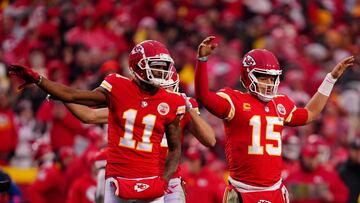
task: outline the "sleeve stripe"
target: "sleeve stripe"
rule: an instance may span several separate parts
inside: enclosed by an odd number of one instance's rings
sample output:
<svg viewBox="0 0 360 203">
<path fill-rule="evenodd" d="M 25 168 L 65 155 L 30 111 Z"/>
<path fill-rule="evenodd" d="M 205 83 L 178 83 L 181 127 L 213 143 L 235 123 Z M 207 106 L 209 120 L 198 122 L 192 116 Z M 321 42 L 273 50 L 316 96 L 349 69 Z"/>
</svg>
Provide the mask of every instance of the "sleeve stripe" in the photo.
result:
<svg viewBox="0 0 360 203">
<path fill-rule="evenodd" d="M 223 92 L 217 92 L 216 94 L 222 97 L 228 101 L 230 103 L 231 107 L 230 111 L 225 119 L 225 120 L 229 121 L 234 117 L 235 113 L 235 108 L 233 103 L 229 95 Z"/>
<path fill-rule="evenodd" d="M 185 106 L 179 106 L 176 112 L 176 116 L 177 115 L 185 114 L 186 108 Z"/>
<path fill-rule="evenodd" d="M 112 86 L 111 84 L 104 80 L 101 84 L 100 86 L 107 90 L 107 91 L 111 92 Z"/>
<path fill-rule="evenodd" d="M 285 122 L 290 122 L 292 118 L 293 114 L 293 112 L 297 109 L 296 106 L 292 109 L 292 110 L 288 116 L 285 120 Z"/>
</svg>

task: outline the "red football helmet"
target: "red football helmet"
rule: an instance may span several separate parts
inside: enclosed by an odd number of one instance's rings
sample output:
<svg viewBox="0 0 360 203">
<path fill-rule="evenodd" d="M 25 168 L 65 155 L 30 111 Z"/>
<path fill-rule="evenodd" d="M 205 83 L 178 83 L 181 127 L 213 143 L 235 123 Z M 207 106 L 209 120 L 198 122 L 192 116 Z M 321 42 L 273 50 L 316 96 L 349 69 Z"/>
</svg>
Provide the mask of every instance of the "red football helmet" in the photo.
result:
<svg viewBox="0 0 360 203">
<path fill-rule="evenodd" d="M 156 86 L 170 85 L 171 79 L 172 73 L 169 69 L 173 66 L 174 62 L 169 53 L 168 49 L 161 43 L 157 41 L 151 40 L 147 40 L 136 45 L 132 50 L 129 55 L 129 66 L 130 72 L 134 77 L 134 78 L 144 82 Z M 165 66 L 165 69 L 156 69 L 151 67 L 154 66 Z M 157 74 L 153 74 L 156 72 Z"/>
<path fill-rule="evenodd" d="M 172 88 L 172 91 L 177 92 L 179 92 L 179 76 L 176 70 L 175 66 L 172 65 L 170 68 L 171 76 L 170 83 L 168 84 L 163 85 L 162 87 L 166 88 L 167 89 Z"/>
<path fill-rule="evenodd" d="M 273 53 L 265 49 L 254 49 L 246 53 L 242 61 L 241 70 L 241 81 L 246 89 L 252 93 L 256 95 L 263 101 L 269 101 L 276 95 L 277 91 L 280 81 L 280 76 L 282 72 L 280 69 L 279 63 L 277 59 Z M 260 83 L 257 78 L 258 75 L 275 76 L 274 84 L 270 84 Z M 259 84 L 260 84 L 266 87 L 266 91 L 269 87 L 272 89 L 271 93 L 267 93 L 267 91 L 263 92 L 259 91 Z"/>
</svg>

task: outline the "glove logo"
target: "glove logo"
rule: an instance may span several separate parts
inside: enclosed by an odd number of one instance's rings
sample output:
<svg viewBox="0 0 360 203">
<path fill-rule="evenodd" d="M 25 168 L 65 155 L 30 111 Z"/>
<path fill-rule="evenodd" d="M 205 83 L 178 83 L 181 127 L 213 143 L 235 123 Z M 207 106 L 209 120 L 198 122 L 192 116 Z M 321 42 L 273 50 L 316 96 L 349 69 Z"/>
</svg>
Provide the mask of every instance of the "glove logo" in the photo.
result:
<svg viewBox="0 0 360 203">
<path fill-rule="evenodd" d="M 142 183 L 136 183 L 134 186 L 134 190 L 137 192 L 141 192 L 149 188 L 150 186 L 146 184 Z"/>
<path fill-rule="evenodd" d="M 256 64 L 255 59 L 254 61 L 254 57 L 253 59 L 250 55 L 248 55 L 243 59 L 243 63 L 242 61 L 244 67 L 255 66 Z"/>
<path fill-rule="evenodd" d="M 167 115 L 169 112 L 170 108 L 168 104 L 164 102 L 163 102 L 159 104 L 157 108 L 157 110 L 159 113 L 159 114 L 163 115 Z"/>
</svg>

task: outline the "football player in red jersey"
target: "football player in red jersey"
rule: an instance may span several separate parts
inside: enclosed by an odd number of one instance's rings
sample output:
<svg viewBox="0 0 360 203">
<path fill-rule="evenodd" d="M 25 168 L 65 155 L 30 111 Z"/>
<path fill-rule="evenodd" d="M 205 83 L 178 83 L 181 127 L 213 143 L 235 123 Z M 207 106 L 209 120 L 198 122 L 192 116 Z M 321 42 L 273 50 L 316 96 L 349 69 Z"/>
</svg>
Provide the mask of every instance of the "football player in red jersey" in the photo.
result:
<svg viewBox="0 0 360 203">
<path fill-rule="evenodd" d="M 216 142 L 215 133 L 211 126 L 204 120 L 199 116 L 198 105 L 196 101 L 192 98 L 182 94 L 186 99 L 186 112 L 180 121 L 181 135 L 181 140 L 183 137 L 184 131 L 188 130 L 204 145 L 210 147 L 214 146 Z M 106 124 L 108 121 L 109 110 L 106 108 L 92 109 L 89 107 L 82 105 L 70 103 L 65 103 L 69 110 L 80 120 L 86 123 L 101 124 Z M 179 173 L 181 169 L 180 170 L 180 166 L 170 180 L 165 196 L 165 203 L 178 203 L 185 202 L 185 196 L 184 191 L 182 187 L 182 181 Z M 178 92 L 179 77 L 174 66 L 171 70 L 175 73 L 172 76 L 172 83 L 170 84 L 163 85 L 163 87 L 172 91 Z M 168 148 L 166 138 L 164 134 L 161 144 L 161 159 L 160 165 L 163 170 L 164 168 Z"/>
<path fill-rule="evenodd" d="M 82 104 L 90 106 L 105 105 L 109 108 L 108 147 L 108 155 L 106 169 L 106 185 L 105 202 L 125 202 L 137 200 L 148 202 L 164 202 L 164 191 L 167 187 L 168 181 L 177 169 L 181 153 L 180 138 L 180 128 L 179 124 L 180 118 L 185 112 L 185 102 L 182 96 L 158 87 L 168 84 L 171 80 L 171 74 L 170 67 L 172 67 L 173 61 L 166 47 L 158 41 L 148 40 L 136 45 L 129 55 L 129 69 L 133 76 L 132 80 L 116 74 L 111 74 L 106 77 L 99 87 L 92 91 L 74 89 L 49 80 L 41 76 L 29 68 L 21 65 L 10 65 L 9 70 L 10 75 L 14 75 L 26 81 L 21 87 L 28 84 L 34 83 L 51 95 L 65 102 Z M 166 160 L 165 169 L 163 174 L 159 166 L 160 144 L 166 131 L 169 152 Z M 163 69 L 154 69 L 149 66 L 153 64 L 162 64 Z"/>
<path fill-rule="evenodd" d="M 331 72 L 325 78 L 318 91 L 304 108 L 297 108 L 291 100 L 285 95 L 277 95 L 277 90 L 280 80 L 281 70 L 277 59 L 271 52 L 264 49 L 254 49 L 247 53 L 242 60 L 241 73 L 241 80 L 247 91 L 245 93 L 229 88 L 222 89 L 216 93 L 209 91 L 208 85 L 207 58 L 217 46 L 214 36 L 209 36 L 198 46 L 198 58 L 195 77 L 195 90 L 196 96 L 209 111 L 224 121 L 226 135 L 225 150 L 230 174 L 229 179 L 229 185 L 224 194 L 224 202 L 239 202 L 250 203 L 270 202 L 275 203 L 286 202 L 286 188 L 282 185 L 281 174 L 282 164 L 281 151 L 281 133 L 284 125 L 295 126 L 304 125 L 314 120 L 319 114 L 325 105 L 335 82 L 342 75 L 345 70 L 353 65 L 355 60 L 353 56 L 346 58 L 336 65 Z"/>
</svg>

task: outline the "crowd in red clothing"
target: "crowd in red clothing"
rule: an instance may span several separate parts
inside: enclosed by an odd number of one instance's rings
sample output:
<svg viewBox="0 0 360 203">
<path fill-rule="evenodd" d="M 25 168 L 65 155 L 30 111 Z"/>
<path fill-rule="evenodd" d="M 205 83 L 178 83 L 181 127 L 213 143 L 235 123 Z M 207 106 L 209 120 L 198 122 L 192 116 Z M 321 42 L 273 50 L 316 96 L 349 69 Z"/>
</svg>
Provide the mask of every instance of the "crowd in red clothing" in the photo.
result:
<svg viewBox="0 0 360 203">
<path fill-rule="evenodd" d="M 15 88 L 19 85 L 11 82 L 6 74 L 6 63 L 24 63 L 52 80 L 83 89 L 92 89 L 98 86 L 108 71 L 114 71 L 127 76 L 127 57 L 131 47 L 138 42 L 148 39 L 154 39 L 162 42 L 168 46 L 180 76 L 180 90 L 190 96 L 194 95 L 193 79 L 197 45 L 206 36 L 215 35 L 219 43 L 218 51 L 208 61 L 210 87 L 215 90 L 225 86 L 239 87 L 239 65 L 243 54 L 253 48 L 265 48 L 274 52 L 279 59 L 284 72 L 279 92 L 285 93 L 300 106 L 305 104 L 316 90 L 326 73 L 342 58 L 349 55 L 360 56 L 360 2 L 347 0 L 317 0 L 311 1 L 259 0 L 181 0 L 177 1 L 161 0 L 146 1 L 114 0 L 89 0 L 47 1 L 16 0 L 1 2 L 0 7 L 0 107 L 0 164 L 24 167 L 34 166 L 34 143 L 39 139 L 49 143 L 55 155 L 55 162 L 63 162 L 65 155 L 75 154 L 75 165 L 84 165 L 87 149 L 92 146 L 96 149 L 105 144 L 106 126 L 97 126 L 94 134 L 94 126 L 81 124 L 60 102 L 45 100 L 46 95 L 39 88 L 28 88 L 20 92 Z M 315 145 L 319 146 L 319 160 L 324 170 L 336 173 L 336 166 L 346 163 L 349 153 L 348 143 L 360 135 L 359 123 L 360 109 L 360 76 L 359 67 L 347 72 L 338 83 L 323 114 L 317 122 L 304 127 L 286 129 L 286 134 L 296 137 L 297 143 L 302 146 L 312 139 L 311 135 L 316 134 L 321 141 Z M 188 164 L 184 171 L 189 180 L 188 202 L 197 202 L 196 198 L 192 201 L 192 194 L 197 194 L 201 187 L 215 196 L 208 202 L 219 202 L 216 191 L 212 186 L 221 184 L 204 184 L 217 180 L 208 179 L 207 174 L 224 174 L 223 129 L 221 121 L 202 109 L 202 116 L 211 124 L 216 132 L 217 144 L 215 148 L 209 150 L 202 146 L 191 136 L 186 136 L 184 149 L 195 148 L 205 157 L 198 171 L 189 168 L 197 164 Z M 75 166 L 62 163 L 49 170 L 49 175 L 58 172 L 61 180 L 67 179 L 62 174 L 70 173 L 69 177 L 81 177 L 65 171 L 82 171 Z M 302 165 L 297 161 L 295 165 L 289 164 L 284 173 L 288 178 L 296 176 Z M 76 181 L 84 181 L 91 185 L 90 170 L 88 176 L 77 179 L 73 185 L 82 185 Z M 284 149 L 284 157 L 292 153 Z M 74 152 L 66 153 L 62 151 L 69 148 Z M 298 161 L 301 148 L 294 159 Z M 196 159 L 191 157 L 189 163 Z"/>
</svg>

